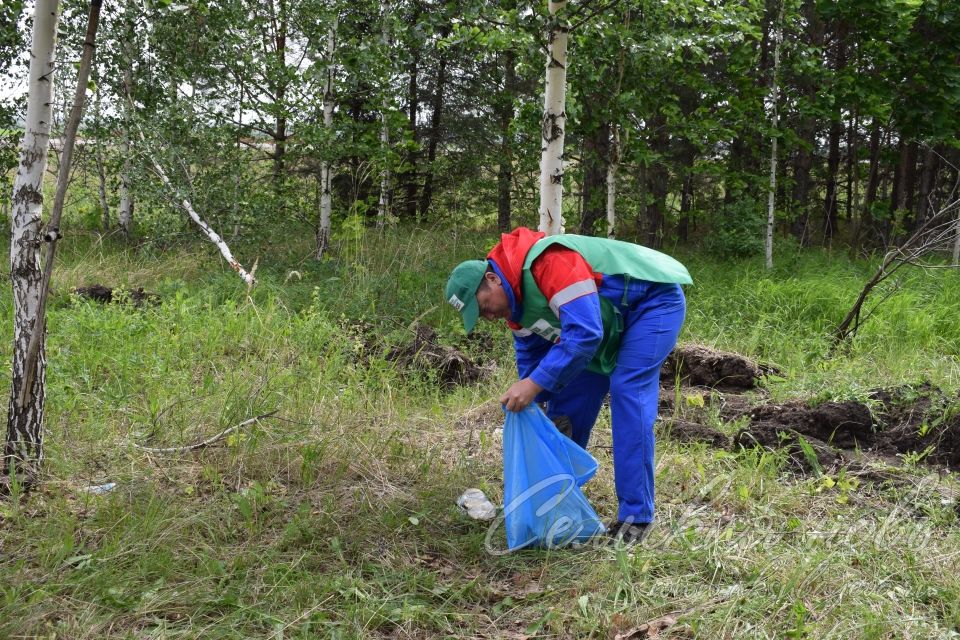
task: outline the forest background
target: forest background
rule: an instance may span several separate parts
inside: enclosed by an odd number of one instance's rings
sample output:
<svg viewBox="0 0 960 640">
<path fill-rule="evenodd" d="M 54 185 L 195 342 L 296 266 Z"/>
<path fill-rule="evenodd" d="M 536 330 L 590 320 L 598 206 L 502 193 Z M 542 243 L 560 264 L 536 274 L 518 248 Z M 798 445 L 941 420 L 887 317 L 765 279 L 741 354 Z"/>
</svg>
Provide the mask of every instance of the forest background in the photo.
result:
<svg viewBox="0 0 960 640">
<path fill-rule="evenodd" d="M 956 201 L 960 172 L 960 6 L 936 0 L 715 2 L 698 0 L 572 3 L 553 17 L 546 3 L 263 1 L 188 2 L 127 0 L 104 4 L 62 227 L 65 235 L 49 320 L 48 457 L 40 489 L 3 506 L 4 579 L 0 624 L 7 635 L 74 637 L 570 636 L 641 634 L 640 623 L 669 618 L 671 632 L 681 636 L 886 637 L 891 627 L 907 635 L 954 637 L 960 628 L 955 480 L 923 466 L 921 450 L 882 471 L 897 481 L 870 485 L 846 470 L 791 477 L 786 455 L 761 449 L 723 451 L 661 439 L 658 474 L 665 531 L 679 532 L 648 552 L 599 551 L 500 558 L 483 550 L 484 532 L 454 512 L 453 499 L 468 485 L 499 492 L 494 396 L 512 374 L 507 339 L 489 327 L 468 341 L 439 297 L 448 268 L 491 247 L 498 230 L 539 225 L 544 62 L 550 31 L 569 31 L 563 186 L 566 231 L 633 240 L 678 255 L 695 275 L 684 338 L 776 363 L 785 377 L 768 384 L 773 400 L 865 399 L 878 386 L 904 385 L 921 395 L 933 384 L 952 397 L 960 380 L 956 273 L 916 269 L 887 284 L 861 332 L 839 349 L 830 335 L 886 253 Z M 11 194 L 25 103 L 18 88 L 28 60 L 32 5 L 14 0 L 0 7 L 0 61 L 6 86 L 0 106 L 0 189 Z M 413 320 L 430 323 L 443 341 L 490 365 L 489 380 L 450 390 L 433 377 L 399 369 L 385 356 L 409 340 Z M 51 174 L 57 170 L 89 5 L 64 1 L 58 31 Z M 180 446 L 273 410 L 280 418 L 237 431 L 211 449 L 166 460 L 132 445 Z M 185 198 L 260 282 L 249 289 L 202 239 L 180 205 Z M 68 292 L 96 283 L 159 294 L 155 307 L 98 306 Z M 590 497 L 602 512 L 613 504 L 607 433 L 597 444 L 608 475 L 597 479 Z M 773 269 L 762 264 L 770 192 L 774 202 Z M 953 264 L 953 234 L 932 262 Z M 3 354 L 8 361 L 12 332 L 5 320 Z M 84 490 L 109 483 L 119 487 L 101 495 Z M 14 316 L 7 293 L 2 316 Z"/>
</svg>

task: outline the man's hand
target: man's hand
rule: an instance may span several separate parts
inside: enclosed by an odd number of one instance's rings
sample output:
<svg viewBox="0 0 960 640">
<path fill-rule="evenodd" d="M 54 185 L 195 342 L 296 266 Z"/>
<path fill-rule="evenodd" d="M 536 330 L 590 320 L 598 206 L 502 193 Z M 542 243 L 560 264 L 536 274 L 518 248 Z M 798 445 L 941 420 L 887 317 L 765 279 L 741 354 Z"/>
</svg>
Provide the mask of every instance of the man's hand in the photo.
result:
<svg viewBox="0 0 960 640">
<path fill-rule="evenodd" d="M 501 404 L 505 405 L 508 411 L 518 412 L 526 408 L 543 389 L 541 386 L 529 378 L 524 378 L 511 386 L 503 395 L 500 400 Z"/>
</svg>

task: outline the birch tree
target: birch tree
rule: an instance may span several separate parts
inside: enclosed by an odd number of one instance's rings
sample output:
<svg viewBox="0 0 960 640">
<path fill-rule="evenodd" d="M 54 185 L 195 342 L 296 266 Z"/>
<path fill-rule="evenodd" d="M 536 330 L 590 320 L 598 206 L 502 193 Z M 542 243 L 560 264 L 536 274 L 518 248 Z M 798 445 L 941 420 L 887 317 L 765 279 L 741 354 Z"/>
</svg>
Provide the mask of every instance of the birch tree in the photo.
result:
<svg viewBox="0 0 960 640">
<path fill-rule="evenodd" d="M 775 219 L 774 212 L 776 185 L 778 135 L 777 129 L 779 125 L 778 103 L 779 97 L 779 87 L 778 80 L 784 6 L 782 1 L 778 15 L 774 33 L 774 61 L 771 84 L 772 123 L 770 169 L 765 247 L 765 263 L 768 270 L 773 268 L 773 236 Z"/>
<path fill-rule="evenodd" d="M 317 231 L 317 248 L 316 259 L 321 259 L 329 244 L 331 229 L 331 192 L 332 166 L 329 150 L 321 161 L 320 172 L 320 219 Z M 327 35 L 325 58 L 323 105 L 323 115 L 324 127 L 328 135 L 332 133 L 334 104 L 333 94 L 334 56 L 336 44 L 337 17 L 333 16 Z"/>
<path fill-rule="evenodd" d="M 564 16 L 566 1 L 549 0 L 549 16 L 547 35 L 548 48 L 542 126 L 542 148 L 540 168 L 540 218 L 539 229 L 549 235 L 563 233 L 562 196 L 564 133 L 566 121 L 565 104 L 566 85 L 568 28 Z"/>
<path fill-rule="evenodd" d="M 606 184 L 607 188 L 606 214 L 607 220 L 607 238 L 614 238 L 616 234 L 616 178 L 621 156 L 620 127 L 620 115 L 618 105 L 624 78 L 626 46 L 621 37 L 618 54 L 617 83 L 612 97 L 613 113 L 611 125 L 611 138 L 607 168 Z M 624 17 L 624 25 L 629 31 L 630 23 L 630 12 L 626 9 Z"/>
<path fill-rule="evenodd" d="M 384 159 L 380 177 L 380 190 L 377 213 L 377 225 L 381 227 L 385 225 L 390 218 L 390 184 L 391 176 L 389 160 L 390 143 L 389 126 L 390 97 L 389 86 L 389 78 L 391 70 L 390 59 L 391 40 L 390 35 L 390 5 L 389 0 L 381 0 L 381 42 L 387 62 L 385 74 L 387 89 L 383 91 L 381 105 L 381 125 L 380 138 L 381 150 Z"/>
<path fill-rule="evenodd" d="M 12 204 L 10 267 L 13 291 L 14 343 L 12 374 L 4 465 L 6 472 L 14 469 L 33 476 L 42 460 L 42 425 L 45 395 L 45 353 L 41 327 L 32 325 L 39 309 L 41 277 L 40 264 L 41 218 L 43 199 L 42 189 L 50 138 L 52 86 L 58 15 L 58 0 L 37 0 L 34 15 L 30 65 L 28 106 L 19 164 L 14 184 Z M 34 376 L 29 381 L 24 376 L 30 338 L 33 328 L 41 331 Z M 21 404 L 19 400 L 25 387 L 29 387 L 29 403 Z"/>
<path fill-rule="evenodd" d="M 121 154 L 123 158 L 123 164 L 120 176 L 120 200 L 118 210 L 118 223 L 125 237 L 129 239 L 132 235 L 134 199 L 130 188 L 132 168 L 131 132 L 130 125 L 135 109 L 132 96 L 133 88 L 132 70 L 133 66 L 134 18 L 132 2 L 128 2 L 125 9 L 125 24 L 127 36 L 122 46 L 122 60 L 123 68 L 122 87 L 123 95 L 121 99 L 123 120 L 121 148 Z"/>
<path fill-rule="evenodd" d="M 616 234 L 616 212 L 615 208 L 616 200 L 616 178 L 620 157 L 620 140 L 618 123 L 614 122 L 612 126 L 612 136 L 606 180 L 607 190 L 606 210 L 607 218 L 607 234 L 608 238 L 615 238 Z"/>
</svg>

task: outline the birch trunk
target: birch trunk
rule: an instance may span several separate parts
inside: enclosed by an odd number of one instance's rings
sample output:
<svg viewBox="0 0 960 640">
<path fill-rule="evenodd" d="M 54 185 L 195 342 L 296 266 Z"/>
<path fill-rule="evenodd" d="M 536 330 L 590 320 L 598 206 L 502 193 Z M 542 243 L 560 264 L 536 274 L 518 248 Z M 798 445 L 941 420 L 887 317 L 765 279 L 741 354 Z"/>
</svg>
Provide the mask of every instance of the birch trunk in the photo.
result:
<svg viewBox="0 0 960 640">
<path fill-rule="evenodd" d="M 391 215 L 390 190 L 391 171 L 390 171 L 388 155 L 389 154 L 390 144 L 388 120 L 389 98 L 385 95 L 383 99 L 381 118 L 381 130 L 380 139 L 381 147 L 384 157 L 384 164 L 381 170 L 380 183 L 380 192 L 378 204 L 378 214 L 377 225 L 381 227 L 385 226 Z"/>
<path fill-rule="evenodd" d="M 608 162 L 606 182 L 607 190 L 606 215 L 607 219 L 607 234 L 608 238 L 615 238 L 616 234 L 616 215 L 615 211 L 616 193 L 616 176 L 619 163 L 620 149 L 619 128 L 615 122 L 612 127 L 612 138 L 610 150 L 610 157 Z"/>
<path fill-rule="evenodd" d="M 100 96 L 101 96 L 99 89 L 96 94 L 94 122 L 94 128 L 96 132 L 96 137 L 95 160 L 98 176 L 98 193 L 101 206 L 103 231 L 109 231 L 111 221 L 109 204 L 107 194 L 107 185 L 104 156 L 103 151 L 104 137 L 100 129 L 101 101 Z"/>
<path fill-rule="evenodd" d="M 123 84 L 125 95 L 123 102 L 123 133 L 121 145 L 121 153 L 124 159 L 120 177 L 120 198 L 118 212 L 118 223 L 125 237 L 129 239 L 132 234 L 132 228 L 134 201 L 130 188 L 130 177 L 132 169 L 131 131 L 131 121 L 134 109 L 132 98 L 132 83 L 133 9 L 129 2 L 126 8 L 128 14 L 127 37 L 123 47 Z"/>
<path fill-rule="evenodd" d="M 63 150 L 60 157 L 54 201 L 47 227 L 42 240 L 48 244 L 40 285 L 39 300 L 35 315 L 31 322 L 32 329 L 24 361 L 23 382 L 16 398 L 15 406 L 11 411 L 23 410 L 31 401 L 31 384 L 35 377 L 44 378 L 45 360 L 39 357 L 45 333 L 45 313 L 56 250 L 61 235 L 59 230 L 69 179 L 77 133 L 84 109 L 88 80 L 94 54 L 96 33 L 103 0 L 91 0 L 81 58 L 78 69 L 77 80 L 72 107 L 69 112 L 63 137 Z"/>
<path fill-rule="evenodd" d="M 234 257 L 228 245 L 197 213 L 189 199 L 179 194 L 174 186 L 158 162 L 152 158 L 148 158 L 161 180 L 177 197 L 181 206 L 211 242 L 215 244 L 226 261 L 251 288 L 256 282 L 253 274 L 254 269 L 248 273 Z"/>
<path fill-rule="evenodd" d="M 34 328 L 40 303 L 41 276 L 40 265 L 40 233 L 43 198 L 42 187 L 49 149 L 54 58 L 56 44 L 58 0 L 36 0 L 29 75 L 29 94 L 26 120 L 19 165 L 14 183 L 12 202 L 10 265 L 13 295 L 14 335 L 12 373 L 4 463 L 4 472 L 12 468 L 31 480 L 35 477 L 43 458 L 42 441 L 42 425 L 45 395 L 45 346 L 41 330 L 36 357 L 35 375 L 28 381 L 25 372 L 31 332 Z M 20 406 L 21 390 L 29 386 L 29 403 Z"/>
<path fill-rule="evenodd" d="M 332 171 L 330 159 L 330 151 L 326 150 L 320 168 L 320 221 L 317 233 L 317 248 L 316 259 L 321 260 L 329 245 L 331 229 L 331 189 Z M 337 25 L 337 19 L 335 18 L 327 34 L 325 81 L 323 100 L 324 126 L 328 134 L 332 131 L 334 105 L 332 92 L 333 88 L 333 58 L 335 50 L 335 41 Z"/>
<path fill-rule="evenodd" d="M 383 155 L 383 165 L 380 178 L 380 193 L 378 207 L 377 226 L 384 227 L 390 217 L 390 181 L 391 177 L 389 159 L 390 142 L 388 116 L 390 105 L 389 91 L 384 90 L 381 107 L 381 131 L 380 135 L 381 151 Z M 381 0 L 381 7 L 382 18 L 381 29 L 382 44 L 389 61 L 391 43 L 389 26 L 390 8 L 389 0 Z M 388 63 L 387 77 L 389 77 L 391 69 Z"/>
<path fill-rule="evenodd" d="M 775 220 L 775 205 L 777 158 L 777 147 L 778 143 L 777 130 L 779 123 L 778 110 L 779 90 L 778 79 L 781 36 L 781 27 L 784 9 L 781 3 L 774 39 L 774 61 L 771 92 L 772 112 L 772 127 L 774 132 L 772 136 L 770 164 L 770 178 L 768 196 L 767 218 L 765 248 L 765 265 L 768 270 L 773 268 L 773 239 Z"/>
<path fill-rule="evenodd" d="M 563 233 L 562 202 L 563 156 L 565 121 L 565 100 L 568 28 L 561 16 L 566 8 L 566 0 L 549 0 L 550 25 L 548 31 L 548 54 L 547 58 L 544 109 L 542 124 L 542 144 L 540 188 L 540 218 L 539 229 L 549 235 Z"/>
<path fill-rule="evenodd" d="M 955 230 L 955 235 L 953 249 L 953 255 L 952 257 L 954 266 L 960 266 L 960 212 L 958 212 Z"/>
</svg>

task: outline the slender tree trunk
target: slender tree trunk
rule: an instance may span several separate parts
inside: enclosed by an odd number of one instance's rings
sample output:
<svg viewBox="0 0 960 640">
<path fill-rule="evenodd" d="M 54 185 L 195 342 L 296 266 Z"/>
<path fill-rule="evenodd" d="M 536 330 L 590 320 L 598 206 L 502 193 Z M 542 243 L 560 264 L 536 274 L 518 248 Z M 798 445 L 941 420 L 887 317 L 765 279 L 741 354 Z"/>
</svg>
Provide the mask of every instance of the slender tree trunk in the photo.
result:
<svg viewBox="0 0 960 640">
<path fill-rule="evenodd" d="M 105 232 L 109 231 L 111 220 L 109 203 L 107 193 L 107 183 L 103 147 L 105 142 L 104 137 L 101 131 L 101 93 L 98 89 L 96 95 L 94 116 L 95 146 L 95 160 L 98 177 L 98 192 L 101 208 L 101 215 L 102 227 Z"/>
<path fill-rule="evenodd" d="M 439 56 L 438 61 L 436 85 L 431 106 L 432 109 L 430 127 L 428 135 L 428 150 L 427 162 L 424 174 L 424 182 L 419 205 L 419 215 L 422 219 L 426 217 L 432 203 L 437 149 L 440 141 L 446 77 L 447 57 L 438 51 Z M 442 29 L 440 37 L 445 37 L 449 34 Z"/>
<path fill-rule="evenodd" d="M 246 271 L 232 253 L 229 247 L 219 234 L 215 232 L 211 226 L 202 219 L 192 205 L 191 201 L 174 186 L 159 163 L 154 158 L 149 158 L 157 174 L 165 185 L 178 200 L 180 205 L 204 234 L 218 249 L 230 267 L 235 270 L 248 287 L 252 287 L 256 282 L 254 275 L 256 268 L 256 261 L 250 272 Z"/>
<path fill-rule="evenodd" d="M 607 238 L 616 238 L 616 178 L 620 160 L 620 144 L 619 127 L 614 123 L 611 128 L 612 132 L 606 180 L 607 188 L 606 219 L 607 217 Z"/>
<path fill-rule="evenodd" d="M 638 235 L 642 237 L 648 215 L 649 185 L 648 184 L 648 168 L 644 161 L 637 164 L 636 184 L 636 188 L 638 204 L 638 211 L 634 226 Z"/>
<path fill-rule="evenodd" d="M 405 160 L 406 167 L 400 178 L 404 192 L 404 208 L 405 216 L 409 219 L 414 219 L 416 215 L 417 195 L 417 162 L 418 132 L 417 119 L 419 112 L 419 90 L 418 85 L 419 63 L 419 48 L 415 43 L 409 67 L 408 96 L 408 123 L 412 144 L 408 150 Z M 419 5 L 416 6 L 413 18 L 414 25 L 419 20 L 420 12 Z"/>
<path fill-rule="evenodd" d="M 133 22 L 134 7 L 129 1 L 125 9 L 125 16 L 127 31 L 125 41 L 122 47 L 123 53 L 123 86 L 125 95 L 122 101 L 123 123 L 123 129 L 121 145 L 121 154 L 123 158 L 123 165 L 120 175 L 120 198 L 118 212 L 118 223 L 125 237 L 129 240 L 132 236 L 134 205 L 134 199 L 130 188 L 132 167 L 131 132 L 131 121 L 134 115 L 135 107 L 132 100 L 133 82 L 132 77 L 134 29 Z"/>
<path fill-rule="evenodd" d="M 331 153 L 328 148 L 320 165 L 320 218 L 317 230 L 317 242 L 316 259 L 321 260 L 329 245 L 331 230 L 331 215 L 332 201 L 331 190 L 332 172 Z M 335 17 L 327 33 L 325 80 L 323 99 L 323 113 L 324 127 L 328 134 L 332 131 L 334 106 L 333 91 L 334 59 L 336 40 L 337 20 Z"/>
<path fill-rule="evenodd" d="M 838 108 L 833 114 L 829 133 L 827 178 L 824 205 L 824 245 L 830 244 L 837 230 L 839 214 L 838 191 L 838 181 L 841 161 L 840 152 L 840 142 L 844 132 L 844 126 L 842 116 Z M 834 72 L 839 75 L 845 69 L 847 56 L 846 47 L 846 42 L 848 27 L 844 21 L 840 21 L 834 25 L 835 39 Z"/>
<path fill-rule="evenodd" d="M 626 44 L 621 39 L 618 55 L 617 79 L 611 101 L 610 110 L 611 115 L 610 130 L 611 135 L 607 160 L 607 173 L 606 177 L 607 195 L 606 211 L 607 225 L 607 238 L 615 238 L 617 231 L 616 201 L 617 189 L 617 175 L 621 157 L 620 120 L 620 112 L 618 105 L 625 68 Z M 623 24 L 625 29 L 629 30 L 631 18 L 630 8 L 626 8 L 623 15 Z"/>
<path fill-rule="evenodd" d="M 33 402 L 31 396 L 32 384 L 35 379 L 45 380 L 45 313 L 56 250 L 61 233 L 59 229 L 70 173 L 78 128 L 84 111 L 86 90 L 96 44 L 96 37 L 102 0 L 91 0 L 82 54 L 78 68 L 76 89 L 63 136 L 63 148 L 58 169 L 57 184 L 49 221 L 43 239 L 48 245 L 40 283 L 39 298 L 35 316 L 30 320 L 31 332 L 23 362 L 22 381 L 18 395 L 11 397 L 10 424 L 16 423 L 16 413 L 26 411 L 32 414 Z M 41 407 L 40 414 L 41 427 L 43 411 Z"/>
<path fill-rule="evenodd" d="M 922 158 L 919 192 L 916 204 L 916 222 L 917 226 L 922 225 L 927 219 L 931 213 L 935 211 L 930 201 L 934 188 L 936 176 L 939 169 L 939 162 L 937 154 L 932 146 L 926 145 Z"/>
<path fill-rule="evenodd" d="M 43 459 L 42 436 L 45 394 L 45 352 L 42 328 L 37 324 L 42 276 L 40 268 L 41 218 L 43 199 L 43 178 L 46 168 L 50 136 L 53 73 L 57 28 L 58 0 L 37 0 L 34 15 L 29 77 L 29 94 L 26 120 L 19 165 L 15 179 L 12 199 L 10 269 L 13 293 L 14 337 L 12 371 L 4 465 L 4 470 L 24 474 L 30 483 L 34 480 Z M 31 335 L 36 329 L 40 337 L 34 374 L 31 381 L 25 377 L 27 355 Z M 20 402 L 25 386 L 27 403 Z"/>
<path fill-rule="evenodd" d="M 765 265 L 768 270 L 773 268 L 773 240 L 775 220 L 775 208 L 779 114 L 778 108 L 779 96 L 779 72 L 780 48 L 782 37 L 782 27 L 784 8 L 784 2 L 782 0 L 774 30 L 774 61 L 771 82 L 772 125 L 773 133 L 771 137 L 770 176 L 768 194 L 767 220 L 765 244 Z"/>
<path fill-rule="evenodd" d="M 389 115 L 390 107 L 390 91 L 386 89 L 382 91 L 381 112 L 381 131 L 380 136 L 381 152 L 383 156 L 383 164 L 380 177 L 380 191 L 378 205 L 377 225 L 382 228 L 391 217 L 390 188 L 391 175 L 389 154 L 390 155 Z M 390 77 L 392 69 L 390 54 L 392 44 L 391 42 L 389 25 L 390 17 L 390 5 L 389 0 L 381 0 L 381 37 L 384 54 L 387 59 L 387 69 L 386 78 Z"/>
<path fill-rule="evenodd" d="M 694 175 L 691 168 L 684 173 L 681 189 L 681 195 L 680 208 L 677 229 L 677 237 L 680 242 L 685 243 L 689 241 L 690 225 L 690 214 L 693 208 L 694 198 Z"/>
<path fill-rule="evenodd" d="M 952 264 L 955 266 L 960 266 L 960 210 L 958 210 L 956 222 L 952 260 Z"/>
<path fill-rule="evenodd" d="M 794 218 L 792 233 L 802 246 L 808 245 L 810 240 L 810 210 L 811 172 L 814 152 L 817 147 L 817 122 L 812 115 L 801 115 L 796 130 L 799 143 L 793 164 L 794 186 L 791 200 Z M 822 47 L 825 39 L 825 26 L 818 12 L 815 0 L 804 0 L 803 11 L 807 24 L 805 32 L 807 43 L 815 47 Z M 811 103 L 815 102 L 820 87 L 811 77 L 805 76 L 798 83 L 798 87 L 806 102 Z"/>
<path fill-rule="evenodd" d="M 845 218 L 850 222 L 854 222 L 854 212 L 856 209 L 855 199 L 857 198 L 858 176 L 858 156 L 859 150 L 857 142 L 858 116 L 854 111 L 847 128 L 846 181 L 846 189 Z"/>
<path fill-rule="evenodd" d="M 860 204 L 860 149 L 858 141 L 859 126 L 859 115 L 855 113 L 851 123 L 848 138 L 848 178 L 847 203 L 848 211 L 847 216 L 852 225 L 850 248 L 850 257 L 855 256 L 859 250 L 859 240 L 863 221 Z"/>
<path fill-rule="evenodd" d="M 876 227 L 873 218 L 873 206 L 876 199 L 879 182 L 880 147 L 881 137 L 880 121 L 874 116 L 870 130 L 870 134 L 867 184 L 857 224 L 855 226 L 851 247 L 855 254 L 860 248 L 863 229 L 867 228 L 872 229 Z"/>
<path fill-rule="evenodd" d="M 678 155 L 678 171 L 682 177 L 680 205 L 677 227 L 677 236 L 679 241 L 684 243 L 689 240 L 690 224 L 690 215 L 693 209 L 695 192 L 694 167 L 698 150 L 691 140 L 683 136 L 677 141 Z M 685 101 L 681 98 L 681 108 L 683 113 L 687 114 L 693 111 L 685 111 L 683 105 Z"/>
<path fill-rule="evenodd" d="M 583 150 L 581 155 L 583 168 L 582 199 L 583 203 L 579 233 L 583 235 L 593 235 L 598 221 L 604 217 L 608 188 L 608 168 L 610 152 L 610 126 L 607 121 L 598 124 L 583 137 Z M 592 109 L 585 105 L 585 121 L 590 122 Z M 599 99 L 595 97 L 587 102 L 595 102 Z"/>
<path fill-rule="evenodd" d="M 898 213 L 902 211 L 906 212 L 904 224 L 907 229 L 913 229 L 912 211 L 913 207 L 913 201 L 916 179 L 916 169 L 917 147 L 916 142 L 908 142 L 901 139 L 898 146 L 899 152 L 899 158 L 895 169 L 893 190 L 890 209 L 891 221 L 896 220 Z"/>
<path fill-rule="evenodd" d="M 542 124 L 542 148 L 540 168 L 540 218 L 539 229 L 550 235 L 564 233 L 562 208 L 563 154 L 566 116 L 565 109 L 568 27 L 563 16 L 566 6 L 566 0 L 549 0 L 550 21 L 547 36 L 548 48 L 543 119 Z"/>
<path fill-rule="evenodd" d="M 495 109 L 500 131 L 500 148 L 498 168 L 498 227 L 501 232 L 508 233 L 511 227 L 512 209 L 513 151 L 511 136 L 511 129 L 514 113 L 514 93 L 516 85 L 516 75 L 515 71 L 516 55 L 511 49 L 503 53 L 504 75 L 504 82 L 503 89 L 495 99 Z"/>
<path fill-rule="evenodd" d="M 644 245 L 654 248 L 660 248 L 662 244 L 664 221 L 667 206 L 666 199 L 669 192 L 669 172 L 667 164 L 670 140 L 665 115 L 658 114 L 650 120 L 650 127 L 651 139 L 650 144 L 654 157 L 652 164 L 646 168 L 647 183 L 650 196 L 641 237 Z"/>
<path fill-rule="evenodd" d="M 811 185 L 811 172 L 813 156 L 811 147 L 806 145 L 816 145 L 816 131 L 805 121 L 798 130 L 799 145 L 794 157 L 793 168 L 794 183 L 791 198 L 794 220 L 792 226 L 792 233 L 802 246 L 807 246 L 810 240 L 809 221 L 809 196 Z"/>
<path fill-rule="evenodd" d="M 838 222 L 838 206 L 837 187 L 840 164 L 840 139 L 843 133 L 843 122 L 835 119 L 831 124 L 829 135 L 826 189 L 824 203 L 824 244 L 828 244 L 832 241 Z"/>
<path fill-rule="evenodd" d="M 282 207 L 283 197 L 282 189 L 286 171 L 285 163 L 287 132 L 287 123 L 285 99 L 288 82 L 285 77 L 281 77 L 275 84 L 274 88 L 276 114 L 275 119 L 275 128 L 273 133 L 274 145 L 274 185 Z M 271 18 L 274 23 L 274 55 L 279 69 L 286 69 L 287 17 L 287 9 L 286 0 L 279 0 L 279 11 L 274 13 L 273 0 L 269 0 Z"/>
</svg>

